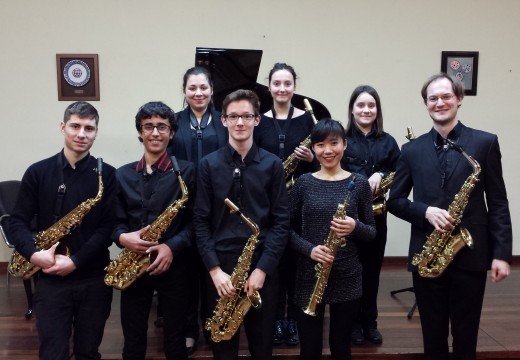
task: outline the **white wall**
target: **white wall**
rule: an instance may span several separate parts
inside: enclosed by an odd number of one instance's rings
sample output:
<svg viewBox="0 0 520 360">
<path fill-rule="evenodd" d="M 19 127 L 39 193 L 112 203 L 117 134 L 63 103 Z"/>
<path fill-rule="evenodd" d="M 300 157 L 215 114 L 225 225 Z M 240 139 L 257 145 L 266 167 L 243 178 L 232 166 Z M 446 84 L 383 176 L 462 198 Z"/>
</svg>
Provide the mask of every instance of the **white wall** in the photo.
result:
<svg viewBox="0 0 520 360">
<path fill-rule="evenodd" d="M 497 133 L 501 144 L 505 177 L 513 217 L 514 233 L 519 233 L 517 220 L 520 210 L 520 190 L 513 184 L 520 176 L 520 169 L 515 158 L 520 146 L 516 145 L 520 109 L 517 105 L 520 79 L 520 51 L 516 35 L 519 31 L 520 2 L 516 0 L 471 0 L 426 2 L 414 0 L 324 0 L 202 1 L 166 0 L 143 1 L 133 0 L 93 0 L 85 2 L 69 0 L 0 0 L 0 102 L 2 110 L 0 121 L 0 149 L 3 159 L 0 180 L 20 179 L 29 164 L 60 151 L 62 142 L 58 126 L 64 109 L 70 102 L 57 101 L 56 53 L 99 53 L 101 102 L 93 102 L 100 112 L 100 133 L 91 152 L 117 167 L 138 158 L 143 150 L 136 139 L 133 118 L 139 106 L 150 100 L 163 100 L 178 111 L 182 105 L 181 79 L 185 70 L 193 65 L 196 46 L 261 49 L 264 53 L 258 81 L 265 84 L 268 71 L 277 60 L 293 64 L 299 75 L 297 92 L 324 102 L 335 119 L 346 121 L 347 99 L 354 87 L 362 83 L 372 84 L 381 94 L 386 128 L 402 145 L 407 126 L 413 126 L 416 135 L 428 131 L 432 125 L 419 95 L 422 82 L 430 75 L 439 71 L 441 50 L 479 51 L 478 96 L 466 97 L 459 114 L 466 125 Z M 407 252 L 409 225 L 390 215 L 387 256 L 404 256 Z M 0 261 L 6 261 L 9 251 L 1 247 Z M 515 243 L 514 254 L 520 254 L 520 245 Z"/>
</svg>

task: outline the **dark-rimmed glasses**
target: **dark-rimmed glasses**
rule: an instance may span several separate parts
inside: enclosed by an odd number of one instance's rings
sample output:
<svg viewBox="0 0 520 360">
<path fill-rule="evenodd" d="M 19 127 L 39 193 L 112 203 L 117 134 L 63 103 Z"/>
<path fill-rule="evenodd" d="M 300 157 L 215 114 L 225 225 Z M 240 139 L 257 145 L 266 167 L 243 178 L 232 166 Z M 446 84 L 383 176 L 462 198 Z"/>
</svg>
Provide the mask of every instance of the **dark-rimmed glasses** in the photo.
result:
<svg viewBox="0 0 520 360">
<path fill-rule="evenodd" d="M 150 123 L 142 125 L 141 126 L 141 131 L 145 133 L 151 133 L 156 129 L 160 134 L 164 134 L 169 133 L 170 129 L 170 126 L 166 124 L 162 124 L 154 125 Z"/>
<path fill-rule="evenodd" d="M 234 123 L 238 121 L 240 118 L 245 122 L 250 122 L 254 120 L 256 116 L 254 115 L 256 114 L 247 113 L 245 114 L 240 115 L 236 114 L 229 114 L 224 116 L 227 120 Z"/>
</svg>

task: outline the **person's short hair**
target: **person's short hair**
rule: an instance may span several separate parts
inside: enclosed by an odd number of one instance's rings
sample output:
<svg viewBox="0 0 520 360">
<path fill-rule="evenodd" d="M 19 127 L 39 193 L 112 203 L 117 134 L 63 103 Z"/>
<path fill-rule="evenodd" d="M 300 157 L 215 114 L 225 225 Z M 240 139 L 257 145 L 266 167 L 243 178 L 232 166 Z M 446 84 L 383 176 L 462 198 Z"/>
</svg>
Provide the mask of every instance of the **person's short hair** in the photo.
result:
<svg viewBox="0 0 520 360">
<path fill-rule="evenodd" d="M 376 90 L 372 86 L 366 85 L 362 85 L 355 88 L 350 98 L 348 108 L 349 119 L 347 125 L 346 132 L 348 136 L 353 136 L 355 127 L 355 121 L 353 113 L 355 103 L 357 99 L 362 93 L 366 93 L 372 96 L 376 102 L 377 112 L 376 118 L 373 126 L 376 130 L 376 136 L 380 136 L 384 132 L 383 125 L 383 117 L 381 103 L 380 98 Z"/>
<path fill-rule="evenodd" d="M 203 74 L 206 78 L 208 82 L 211 89 L 213 89 L 213 83 L 211 75 L 208 69 L 204 67 L 200 66 L 196 66 L 191 68 L 186 71 L 183 77 L 183 83 L 182 88 L 184 93 L 187 85 L 187 82 L 190 76 L 195 75 Z"/>
<path fill-rule="evenodd" d="M 328 118 L 320 120 L 313 128 L 310 135 L 311 137 L 311 144 L 312 146 L 319 142 L 325 141 L 329 136 L 336 136 L 340 138 L 346 143 L 346 137 L 345 130 L 343 126 L 339 121 Z"/>
<path fill-rule="evenodd" d="M 254 91 L 250 90 L 239 89 L 227 95 L 223 101 L 222 108 L 222 114 L 223 116 L 227 115 L 227 109 L 228 105 L 232 102 L 236 102 L 238 101 L 245 100 L 249 101 L 253 108 L 255 116 L 259 116 L 260 115 L 259 111 L 260 107 L 260 101 L 257 95 Z"/>
<path fill-rule="evenodd" d="M 293 77 L 294 83 L 295 87 L 296 86 L 296 82 L 297 76 L 295 71 L 293 67 L 292 66 L 285 63 L 275 63 L 273 67 L 270 71 L 268 76 L 268 80 L 269 84 L 270 84 L 272 77 L 273 74 L 278 71 L 282 70 L 286 70 L 290 72 Z"/>
<path fill-rule="evenodd" d="M 168 119 L 171 131 L 176 132 L 178 128 L 178 123 L 173 110 L 168 106 L 162 102 L 158 101 L 153 102 L 149 102 L 140 107 L 135 117 L 135 125 L 138 132 L 142 131 L 141 130 L 141 121 L 147 119 L 157 116 L 163 119 Z M 139 139 L 142 143 L 142 139 L 140 136 Z"/>
<path fill-rule="evenodd" d="M 98 112 L 94 106 L 87 102 L 81 101 L 70 104 L 65 110 L 63 119 L 63 123 L 67 123 L 70 119 L 72 115 L 76 115 L 82 119 L 91 119 L 95 120 L 96 126 L 98 126 L 99 120 L 99 116 Z"/>
<path fill-rule="evenodd" d="M 463 83 L 456 78 L 452 77 L 445 73 L 439 73 L 432 76 L 426 80 L 422 87 L 421 91 L 421 95 L 425 104 L 427 103 L 427 89 L 430 84 L 436 81 L 441 79 L 445 79 L 449 80 L 452 85 L 452 89 L 455 96 L 461 101 L 464 97 L 464 87 Z"/>
</svg>

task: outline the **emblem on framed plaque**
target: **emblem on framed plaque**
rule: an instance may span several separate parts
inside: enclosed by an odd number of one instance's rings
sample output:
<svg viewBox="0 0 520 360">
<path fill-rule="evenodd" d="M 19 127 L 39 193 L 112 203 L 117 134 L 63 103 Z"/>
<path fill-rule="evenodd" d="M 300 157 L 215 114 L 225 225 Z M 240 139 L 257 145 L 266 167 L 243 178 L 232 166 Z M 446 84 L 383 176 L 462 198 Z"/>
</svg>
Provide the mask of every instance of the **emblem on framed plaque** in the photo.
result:
<svg viewBox="0 0 520 360">
<path fill-rule="evenodd" d="M 62 101 L 75 100 L 100 100 L 98 62 L 98 54 L 56 54 L 57 65 L 58 89 L 58 100 Z"/>
</svg>

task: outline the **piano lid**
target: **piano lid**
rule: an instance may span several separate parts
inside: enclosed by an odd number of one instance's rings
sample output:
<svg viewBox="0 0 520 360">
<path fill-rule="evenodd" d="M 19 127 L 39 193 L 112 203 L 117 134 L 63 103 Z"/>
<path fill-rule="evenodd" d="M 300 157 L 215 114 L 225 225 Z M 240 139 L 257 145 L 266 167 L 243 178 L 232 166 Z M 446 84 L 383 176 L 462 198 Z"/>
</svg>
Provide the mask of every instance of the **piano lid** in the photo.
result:
<svg viewBox="0 0 520 360">
<path fill-rule="evenodd" d="M 221 111 L 222 102 L 226 95 L 238 89 L 246 89 L 255 91 L 259 97 L 261 103 L 260 112 L 264 113 L 271 109 L 272 105 L 272 98 L 267 86 L 261 84 L 257 82 L 263 50 L 215 48 L 196 47 L 195 66 L 203 66 L 209 69 L 212 76 L 214 85 L 213 90 L 213 101 L 217 110 Z M 311 98 L 294 93 L 292 100 L 293 105 L 304 110 L 303 99 L 308 98 L 317 119 L 330 117 L 330 114 L 326 107 L 319 102 Z"/>
</svg>

